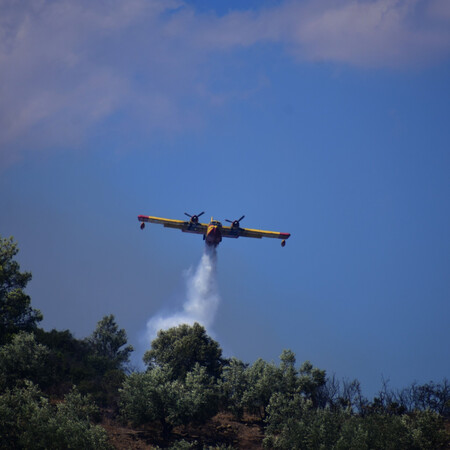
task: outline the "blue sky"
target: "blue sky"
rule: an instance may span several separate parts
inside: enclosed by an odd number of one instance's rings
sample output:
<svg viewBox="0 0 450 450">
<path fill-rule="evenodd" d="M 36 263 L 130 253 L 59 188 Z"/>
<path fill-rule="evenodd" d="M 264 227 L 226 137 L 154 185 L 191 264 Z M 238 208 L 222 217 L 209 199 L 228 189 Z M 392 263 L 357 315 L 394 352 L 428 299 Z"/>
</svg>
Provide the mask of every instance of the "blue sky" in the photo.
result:
<svg viewBox="0 0 450 450">
<path fill-rule="evenodd" d="M 247 215 L 241 225 L 292 233 L 285 249 L 272 240 L 227 240 L 218 247 L 218 280 L 221 302 L 211 332 L 227 353 L 249 362 L 259 357 L 276 362 L 283 348 L 292 348 L 299 362 L 306 360 L 340 377 L 358 378 L 369 395 L 379 388 L 382 375 L 395 387 L 449 377 L 450 211 L 450 5 L 445 0 L 301 1 L 126 1 L 43 2 L 0 1 L 0 235 L 13 235 L 19 243 L 21 267 L 34 273 L 28 289 L 34 306 L 43 311 L 45 328 L 71 329 L 78 338 L 90 334 L 101 317 L 112 312 L 138 350 L 147 320 L 163 309 L 175 309 L 185 293 L 184 272 L 199 263 L 204 243 L 197 237 L 153 225 L 140 232 L 136 217 L 139 213 L 181 219 L 185 211 L 223 220 Z"/>
</svg>

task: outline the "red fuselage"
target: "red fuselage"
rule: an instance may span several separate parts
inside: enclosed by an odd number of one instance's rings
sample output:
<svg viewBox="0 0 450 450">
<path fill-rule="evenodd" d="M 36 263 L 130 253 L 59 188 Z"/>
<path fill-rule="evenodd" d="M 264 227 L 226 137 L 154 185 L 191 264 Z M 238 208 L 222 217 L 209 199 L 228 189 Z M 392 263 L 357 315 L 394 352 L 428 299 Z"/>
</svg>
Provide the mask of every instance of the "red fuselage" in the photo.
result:
<svg viewBox="0 0 450 450">
<path fill-rule="evenodd" d="M 207 231 L 205 237 L 205 241 L 207 245 L 216 247 L 222 240 L 222 234 L 221 230 L 222 226 L 220 222 L 216 221 L 212 221 L 208 226 Z"/>
</svg>

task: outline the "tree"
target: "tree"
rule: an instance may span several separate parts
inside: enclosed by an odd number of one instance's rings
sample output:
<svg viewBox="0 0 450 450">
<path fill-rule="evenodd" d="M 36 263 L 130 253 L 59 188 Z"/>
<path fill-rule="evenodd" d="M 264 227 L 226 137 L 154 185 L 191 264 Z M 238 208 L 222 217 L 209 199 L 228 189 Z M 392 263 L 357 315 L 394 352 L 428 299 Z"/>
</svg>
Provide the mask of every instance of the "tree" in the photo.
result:
<svg viewBox="0 0 450 450">
<path fill-rule="evenodd" d="M 105 358 L 115 369 L 123 368 L 125 364 L 129 362 L 129 354 L 133 351 L 133 347 L 129 345 L 123 348 L 121 348 L 127 344 L 127 335 L 125 329 L 120 329 L 115 321 L 115 318 L 113 314 L 103 317 L 103 319 L 98 322 L 96 328 L 88 340 L 89 343 L 95 355 L 101 358 Z"/>
<path fill-rule="evenodd" d="M 408 388 L 403 389 L 400 393 L 395 396 L 396 401 L 401 404 L 406 392 L 408 392 L 411 400 L 412 400 L 409 409 L 410 411 L 417 410 L 424 410 L 429 409 L 438 413 L 447 418 L 450 417 L 450 384 L 446 378 L 440 383 L 431 382 L 421 385 L 414 383 Z"/>
<path fill-rule="evenodd" d="M 48 331 L 38 328 L 35 333 L 37 341 L 49 349 L 50 353 L 47 365 L 47 372 L 49 380 L 48 387 L 45 387 L 46 393 L 60 397 L 71 389 L 76 384 L 81 393 L 92 395 L 96 401 L 106 406 L 114 404 L 118 389 L 121 385 L 125 377 L 122 369 L 116 369 L 114 363 L 104 357 L 97 356 L 89 343 L 87 339 L 77 339 L 73 337 L 69 330 L 62 331 L 54 330 Z M 40 382 L 42 389 L 44 386 Z"/>
<path fill-rule="evenodd" d="M 268 363 L 260 358 L 246 370 L 247 384 L 247 388 L 243 394 L 242 399 L 243 404 L 251 414 L 259 414 L 261 418 L 264 418 L 266 414 L 266 408 L 272 395 L 281 390 L 282 380 L 281 370 L 273 363 Z"/>
<path fill-rule="evenodd" d="M 325 384 L 326 380 L 326 374 L 325 370 L 321 370 L 313 367 L 313 366 L 309 361 L 305 361 L 300 368 L 299 373 L 300 375 L 298 379 L 298 389 L 308 398 L 312 400 L 315 407 L 318 403 L 318 397 L 320 393 L 320 388 Z"/>
<path fill-rule="evenodd" d="M 110 449 L 111 447 L 107 442 L 107 432 L 100 426 L 91 424 L 92 419 L 98 416 L 98 409 L 91 401 L 89 397 L 83 396 L 73 387 L 72 391 L 65 395 L 64 402 L 59 403 L 56 407 L 56 413 L 53 414 L 48 424 L 49 433 L 48 440 L 44 448 L 50 448 L 59 449 L 63 448 L 86 449 Z"/>
<path fill-rule="evenodd" d="M 218 403 L 218 389 L 214 378 L 208 375 L 205 367 L 196 364 L 191 372 L 187 373 L 184 381 L 172 379 L 170 370 L 166 367 L 157 367 L 144 373 L 133 373 L 126 379 L 120 392 L 121 415 L 135 425 L 140 425 L 151 422 L 158 421 L 161 425 L 163 437 L 167 438 L 174 426 L 192 422 L 202 423 L 217 413 Z"/>
<path fill-rule="evenodd" d="M 13 387 L 18 381 L 29 380 L 42 385 L 49 381 L 48 365 L 50 350 L 46 347 L 36 342 L 34 334 L 22 332 L 14 335 L 11 342 L 0 347 L 0 389 L 2 390 L 7 387 Z"/>
<path fill-rule="evenodd" d="M 0 448 L 9 449 L 13 448 L 58 449 L 68 448 L 77 449 L 108 449 L 107 436 L 105 430 L 99 426 L 93 426 L 90 421 L 92 416 L 96 414 L 96 407 L 90 403 L 89 399 L 82 396 L 75 390 L 66 395 L 64 401 L 59 403 L 56 407 L 52 406 L 48 400 L 32 382 L 27 381 L 23 388 L 7 389 L 0 399 Z"/>
<path fill-rule="evenodd" d="M 190 422 L 203 423 L 217 413 L 219 396 L 218 391 L 218 386 L 214 377 L 208 375 L 206 368 L 197 363 L 192 370 L 186 374 L 184 385 L 183 402 L 188 413 L 185 417 L 185 423 Z"/>
<path fill-rule="evenodd" d="M 29 272 L 20 272 L 20 265 L 13 259 L 18 252 L 17 246 L 12 237 L 3 239 L 0 235 L 0 346 L 10 340 L 12 335 L 20 331 L 31 331 L 35 329 L 37 322 L 41 321 L 43 317 L 40 311 L 30 307 L 31 299 L 23 291 L 30 280 L 32 276 Z"/>
<path fill-rule="evenodd" d="M 150 422 L 159 421 L 161 425 L 163 435 L 166 439 L 174 426 L 182 422 L 182 417 L 185 413 L 185 409 L 180 403 L 180 394 L 182 390 L 181 382 L 177 380 L 172 380 L 167 370 L 163 368 L 158 367 L 145 373 L 133 373 L 126 379 L 120 392 L 120 400 L 121 414 L 134 425 L 141 425 Z"/>
<path fill-rule="evenodd" d="M 185 324 L 165 330 L 159 330 L 157 337 L 152 342 L 152 348 L 145 353 L 143 360 L 148 365 L 149 369 L 166 365 L 170 370 L 173 379 L 184 380 L 187 373 L 193 369 L 196 363 L 206 368 L 208 375 L 218 378 L 222 369 L 223 361 L 221 357 L 222 351 L 218 343 L 209 337 L 206 333 L 205 328 L 197 323 L 192 326 Z"/>
<path fill-rule="evenodd" d="M 267 407 L 266 430 L 264 441 L 264 447 L 268 448 L 285 449 L 332 449 L 339 437 L 340 428 L 348 413 L 341 411 L 333 412 L 328 409 L 315 408 L 311 400 L 306 398 L 300 393 L 291 394 L 277 391 L 271 398 Z M 358 449 L 363 447 L 346 447 Z"/>
<path fill-rule="evenodd" d="M 129 361 L 129 356 L 133 349 L 131 345 L 126 346 L 127 342 L 127 336 L 124 329 L 120 329 L 115 321 L 114 315 L 110 314 L 99 321 L 96 328 L 90 337 L 86 341 L 89 350 L 89 354 L 87 358 L 87 365 L 92 372 L 92 376 L 84 380 L 80 385 L 80 389 L 84 392 L 88 392 L 92 394 L 96 402 L 104 406 L 111 405 L 115 405 L 118 399 L 118 390 L 122 384 L 125 378 L 124 368 Z"/>
<path fill-rule="evenodd" d="M 233 414 L 237 419 L 241 419 L 243 417 L 244 409 L 243 396 L 248 387 L 246 372 L 248 365 L 238 359 L 233 357 L 229 361 L 223 368 L 221 377 L 219 381 L 219 385 L 223 401 L 225 405 Z"/>
<path fill-rule="evenodd" d="M 91 363 L 91 350 L 86 340 L 75 339 L 69 330 L 59 331 L 54 329 L 49 332 L 39 328 L 35 331 L 36 340 L 50 350 L 50 358 L 49 365 L 52 375 L 52 384 L 51 388 L 52 392 L 60 395 L 67 392 L 74 384 L 78 385 L 88 378 L 93 378 L 94 372 Z"/>
<path fill-rule="evenodd" d="M 412 448 L 436 449 L 443 448 L 450 448 L 450 433 L 445 429 L 448 429 L 448 425 L 442 416 L 434 411 L 428 409 L 424 411 L 416 411 L 415 413 L 406 415 L 406 414 L 401 417 L 402 421 L 407 427 L 413 443 Z"/>
<path fill-rule="evenodd" d="M 282 379 L 282 387 L 285 392 L 290 393 L 294 393 L 297 387 L 297 372 L 295 368 L 295 364 L 296 360 L 295 355 L 291 350 L 287 350 L 285 349 L 280 356 L 280 367 Z"/>
</svg>

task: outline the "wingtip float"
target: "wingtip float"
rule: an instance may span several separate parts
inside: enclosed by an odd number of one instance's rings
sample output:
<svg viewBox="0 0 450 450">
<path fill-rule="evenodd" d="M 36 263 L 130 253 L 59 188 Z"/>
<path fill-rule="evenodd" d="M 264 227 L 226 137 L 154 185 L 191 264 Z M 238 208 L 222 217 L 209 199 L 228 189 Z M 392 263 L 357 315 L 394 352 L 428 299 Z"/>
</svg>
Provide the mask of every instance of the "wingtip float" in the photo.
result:
<svg viewBox="0 0 450 450">
<path fill-rule="evenodd" d="M 209 224 L 199 223 L 199 217 L 204 214 L 204 211 L 196 215 L 184 214 L 189 217 L 189 221 L 169 219 L 150 216 L 138 215 L 138 221 L 141 222 L 140 228 L 144 230 L 146 222 L 152 223 L 161 224 L 165 227 L 179 229 L 183 232 L 198 234 L 203 235 L 203 239 L 207 245 L 215 247 L 221 242 L 223 237 L 232 238 L 246 237 L 255 238 L 261 238 L 265 237 L 282 239 L 281 244 L 283 248 L 286 244 L 286 240 L 290 237 L 290 233 L 285 233 L 244 228 L 240 227 L 240 222 L 244 219 L 244 215 L 239 219 L 233 221 L 226 219 L 232 225 L 223 227 L 222 223 L 212 218 Z"/>
</svg>

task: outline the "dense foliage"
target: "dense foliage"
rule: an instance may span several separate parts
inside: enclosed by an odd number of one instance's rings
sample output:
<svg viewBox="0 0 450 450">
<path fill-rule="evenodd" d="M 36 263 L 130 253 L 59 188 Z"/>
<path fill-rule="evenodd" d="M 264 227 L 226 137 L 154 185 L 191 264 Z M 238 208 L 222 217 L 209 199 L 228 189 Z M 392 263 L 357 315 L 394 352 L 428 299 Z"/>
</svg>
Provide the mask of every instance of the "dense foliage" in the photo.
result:
<svg viewBox="0 0 450 450">
<path fill-rule="evenodd" d="M 315 408 L 311 400 L 307 400 L 301 395 L 297 393 L 289 397 L 278 393 L 271 398 L 268 408 L 267 424 L 264 442 L 265 448 L 290 449 L 368 449 L 434 449 L 445 448 L 448 441 L 442 416 L 428 409 L 423 411 L 418 410 L 411 414 L 394 415 L 383 412 L 375 412 L 364 416 L 352 414 L 350 410 L 341 408 L 333 411 L 328 408 Z"/>
<path fill-rule="evenodd" d="M 49 383 L 48 374 L 48 367 L 50 351 L 47 347 L 37 342 L 33 333 L 20 332 L 12 337 L 11 342 L 0 347 L 0 390 L 2 391 L 7 388 L 12 388 L 26 380 L 45 385 Z"/>
<path fill-rule="evenodd" d="M 198 323 L 161 330 L 144 357 L 147 371 L 131 373 L 128 367 L 129 357 L 133 349 L 127 343 L 126 332 L 118 326 L 113 315 L 105 316 L 88 338 L 80 340 L 73 337 L 70 331 L 44 331 L 37 326 L 43 315 L 31 307 L 30 299 L 23 291 L 31 277 L 30 273 L 22 273 L 13 258 L 17 253 L 17 246 L 12 240 L 0 239 L 0 448 L 70 448 L 89 449 L 110 447 L 105 429 L 96 423 L 105 413 L 133 427 L 158 427 L 165 443 L 170 441 L 174 427 L 204 424 L 219 412 L 230 412 L 238 422 L 251 415 L 264 428 L 264 448 L 285 449 L 443 449 L 450 445 L 447 429 L 450 415 L 450 386 L 447 380 L 420 385 L 415 383 L 401 390 L 392 391 L 385 382 L 375 398 L 370 401 L 364 397 L 358 381 L 339 381 L 307 361 L 297 366 L 294 352 L 288 350 L 282 351 L 279 364 L 258 359 L 250 365 L 235 358 L 223 359 L 220 345 L 207 335 L 205 328 Z M 200 443 L 191 439 L 175 442 L 172 448 L 202 448 Z M 217 442 L 220 448 L 230 448 L 227 443 Z"/>
<path fill-rule="evenodd" d="M 140 425 L 154 421 L 160 422 L 164 436 L 167 436 L 175 425 L 186 424 L 193 422 L 201 423 L 217 413 L 218 397 L 218 391 L 216 381 L 207 374 L 205 367 L 196 364 L 192 370 L 187 373 L 184 381 L 172 379 L 170 369 L 158 367 L 144 373 L 136 373 L 129 376 L 121 390 L 121 409 L 123 416 L 135 425 Z"/>
<path fill-rule="evenodd" d="M 95 356 L 111 369 L 123 369 L 128 362 L 130 354 L 134 349 L 131 345 L 124 347 L 127 343 L 127 335 L 125 330 L 119 328 L 115 321 L 115 317 L 112 315 L 106 316 L 98 322 L 97 327 L 88 340 L 90 346 Z"/>
<path fill-rule="evenodd" d="M 152 343 L 152 348 L 146 352 L 143 359 L 150 369 L 156 367 L 166 366 L 170 372 L 173 379 L 183 380 L 188 372 L 193 369 L 196 364 L 205 367 L 209 375 L 214 377 L 218 377 L 221 371 L 223 363 L 221 350 L 219 344 L 208 336 L 204 327 L 196 323 L 192 326 L 185 324 L 166 330 L 160 330 L 157 337 Z"/>
<path fill-rule="evenodd" d="M 92 425 L 90 420 L 98 409 L 86 398 L 80 395 L 75 389 L 65 396 L 63 401 L 55 406 L 51 405 L 49 401 L 33 383 L 25 381 L 23 387 L 5 390 L 0 396 L 0 448 L 9 449 L 13 448 L 56 449 L 72 448 L 77 449 L 104 449 L 111 448 L 108 444 L 105 430 L 99 425 Z"/>
<path fill-rule="evenodd" d="M 35 329 L 38 322 L 42 320 L 42 314 L 30 306 L 31 300 L 29 296 L 24 293 L 25 288 L 32 276 L 30 272 L 20 272 L 20 266 L 14 258 L 18 252 L 18 248 L 12 237 L 4 239 L 0 235 L 0 346 L 8 341 L 14 333 L 21 331 L 31 331 Z"/>
</svg>

